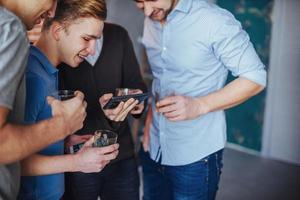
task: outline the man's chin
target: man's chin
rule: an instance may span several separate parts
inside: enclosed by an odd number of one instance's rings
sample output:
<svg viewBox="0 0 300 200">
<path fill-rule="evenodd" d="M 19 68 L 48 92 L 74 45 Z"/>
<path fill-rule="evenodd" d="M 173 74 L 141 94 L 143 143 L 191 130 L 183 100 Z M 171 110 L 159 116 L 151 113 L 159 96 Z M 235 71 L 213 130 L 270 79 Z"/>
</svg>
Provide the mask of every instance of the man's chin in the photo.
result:
<svg viewBox="0 0 300 200">
<path fill-rule="evenodd" d="M 81 62 L 77 63 L 79 62 L 73 62 L 71 63 L 66 63 L 67 65 L 73 68 L 74 68 L 78 67 Z"/>
<path fill-rule="evenodd" d="M 152 16 L 151 19 L 155 21 L 161 21 L 165 20 L 165 17 L 161 15 L 157 15 L 159 16 Z"/>
<path fill-rule="evenodd" d="M 81 62 L 80 63 L 74 64 L 70 67 L 74 68 L 77 68 Z"/>
<path fill-rule="evenodd" d="M 32 30 L 35 24 L 31 23 L 30 24 L 26 23 L 24 24 L 27 30 L 28 31 Z"/>
</svg>

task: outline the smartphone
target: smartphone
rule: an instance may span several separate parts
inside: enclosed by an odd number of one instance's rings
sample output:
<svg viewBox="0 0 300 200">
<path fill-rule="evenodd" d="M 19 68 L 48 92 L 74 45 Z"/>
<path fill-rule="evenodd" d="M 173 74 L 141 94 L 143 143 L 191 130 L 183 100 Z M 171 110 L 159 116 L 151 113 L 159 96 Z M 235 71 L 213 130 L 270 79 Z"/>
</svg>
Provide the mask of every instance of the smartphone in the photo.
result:
<svg viewBox="0 0 300 200">
<path fill-rule="evenodd" d="M 103 109 L 111 109 L 116 108 L 119 104 L 121 102 L 125 102 L 131 98 L 133 98 L 139 102 L 140 103 L 144 101 L 148 98 L 149 94 L 147 93 L 142 93 L 140 94 L 134 94 L 119 96 L 114 96 L 104 105 Z"/>
<path fill-rule="evenodd" d="M 73 154 L 77 152 L 83 147 L 84 143 L 78 143 L 80 144 L 76 144 L 74 145 L 69 147 L 69 153 L 72 154 Z"/>
</svg>

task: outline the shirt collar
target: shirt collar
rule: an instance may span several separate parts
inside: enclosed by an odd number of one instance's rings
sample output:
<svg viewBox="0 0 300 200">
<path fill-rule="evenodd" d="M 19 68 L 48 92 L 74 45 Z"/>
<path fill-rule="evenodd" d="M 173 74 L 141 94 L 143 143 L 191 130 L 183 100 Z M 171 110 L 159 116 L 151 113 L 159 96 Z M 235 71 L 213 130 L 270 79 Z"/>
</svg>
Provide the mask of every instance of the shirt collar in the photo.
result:
<svg viewBox="0 0 300 200">
<path fill-rule="evenodd" d="M 96 40 L 95 54 L 94 55 L 90 55 L 84 59 L 91 65 L 94 66 L 98 59 L 101 53 L 103 44 L 103 34 L 101 38 Z"/>
<path fill-rule="evenodd" d="M 167 21 L 169 21 L 176 17 L 178 13 L 182 13 L 187 14 L 189 13 L 192 7 L 193 0 L 179 0 L 177 4 L 173 10 L 171 11 L 167 17 Z M 157 28 L 161 28 L 161 26 L 160 22 L 156 21 L 153 21 L 155 25 Z"/>
<path fill-rule="evenodd" d="M 41 50 L 34 46 L 30 46 L 30 54 L 38 59 L 38 60 L 41 64 L 44 69 L 50 74 L 54 74 L 58 72 L 58 69 L 53 66 L 49 60 L 44 54 Z"/>
<path fill-rule="evenodd" d="M 175 11 L 179 11 L 184 13 L 188 13 L 190 10 L 192 6 L 192 1 L 194 0 L 179 0 L 177 4 L 173 10 L 172 12 Z"/>
</svg>

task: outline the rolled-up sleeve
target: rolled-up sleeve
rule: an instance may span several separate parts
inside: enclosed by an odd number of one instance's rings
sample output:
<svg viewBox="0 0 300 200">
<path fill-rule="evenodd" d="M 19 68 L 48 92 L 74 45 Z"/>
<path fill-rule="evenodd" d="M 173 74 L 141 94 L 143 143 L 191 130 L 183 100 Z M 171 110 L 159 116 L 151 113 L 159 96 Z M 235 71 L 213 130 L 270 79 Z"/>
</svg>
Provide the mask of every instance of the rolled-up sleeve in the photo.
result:
<svg viewBox="0 0 300 200">
<path fill-rule="evenodd" d="M 264 64 L 262 63 L 255 50 L 252 44 L 248 35 L 242 28 L 240 22 L 234 19 L 233 15 L 218 15 L 214 20 L 214 24 L 211 30 L 212 47 L 214 52 L 217 57 L 223 64 L 227 69 L 231 71 L 232 75 L 235 76 L 243 77 L 263 86 L 266 86 L 267 79 L 267 75 Z"/>
</svg>

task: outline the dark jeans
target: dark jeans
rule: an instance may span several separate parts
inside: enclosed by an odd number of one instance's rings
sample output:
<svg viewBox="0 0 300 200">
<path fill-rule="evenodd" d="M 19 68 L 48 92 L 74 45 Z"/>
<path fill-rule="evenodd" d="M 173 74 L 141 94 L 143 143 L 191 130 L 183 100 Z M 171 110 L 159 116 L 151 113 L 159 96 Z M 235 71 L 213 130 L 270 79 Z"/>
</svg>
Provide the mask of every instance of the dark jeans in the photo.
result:
<svg viewBox="0 0 300 200">
<path fill-rule="evenodd" d="M 135 158 L 129 158 L 131 159 L 122 160 L 107 166 L 99 173 L 83 173 L 79 172 L 66 174 L 66 179 L 65 183 L 66 187 L 66 191 L 63 200 L 97 200 L 97 197 L 100 196 L 101 200 L 139 200 L 139 178 L 137 168 L 137 163 Z"/>
<path fill-rule="evenodd" d="M 144 193 L 143 200 L 148 200 L 214 200 L 218 189 L 218 183 L 219 183 L 222 165 L 222 158 L 223 150 L 216 152 L 201 160 L 188 165 L 178 166 L 168 166 L 155 162 L 150 158 L 149 153 L 144 152 L 142 148 L 139 154 L 143 170 Z"/>
</svg>

